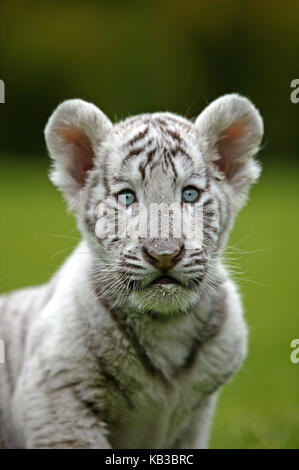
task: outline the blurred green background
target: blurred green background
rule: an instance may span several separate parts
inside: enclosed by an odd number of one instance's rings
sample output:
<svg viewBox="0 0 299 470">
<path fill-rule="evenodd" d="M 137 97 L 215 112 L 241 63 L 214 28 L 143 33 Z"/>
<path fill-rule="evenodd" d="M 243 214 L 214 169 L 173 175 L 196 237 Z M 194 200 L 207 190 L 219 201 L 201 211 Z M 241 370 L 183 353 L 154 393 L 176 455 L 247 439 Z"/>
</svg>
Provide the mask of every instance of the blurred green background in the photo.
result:
<svg viewBox="0 0 299 470">
<path fill-rule="evenodd" d="M 223 93 L 238 92 L 251 98 L 264 116 L 266 132 L 261 157 L 264 170 L 260 182 L 252 191 L 250 203 L 238 218 L 228 249 L 228 262 L 234 264 L 235 277 L 242 291 L 250 333 L 249 355 L 242 370 L 223 390 L 213 427 L 211 446 L 225 448 L 299 448 L 299 365 L 290 362 L 290 341 L 299 337 L 298 290 L 298 200 L 299 106 L 290 101 L 291 81 L 298 77 L 299 15 L 299 2 L 217 0 L 212 2 L 194 0 L 176 1 L 62 1 L 40 2 L 12 0 L 0 3 L 0 77 L 6 84 L 6 103 L 0 106 L 1 163 L 0 204 L 0 292 L 27 285 L 46 281 L 71 251 L 80 236 L 72 216 L 66 214 L 63 200 L 47 180 L 48 162 L 43 137 L 43 128 L 48 117 L 58 103 L 66 98 L 79 97 L 95 102 L 114 121 L 129 115 L 148 111 L 167 110 L 194 117 L 211 101 Z"/>
</svg>

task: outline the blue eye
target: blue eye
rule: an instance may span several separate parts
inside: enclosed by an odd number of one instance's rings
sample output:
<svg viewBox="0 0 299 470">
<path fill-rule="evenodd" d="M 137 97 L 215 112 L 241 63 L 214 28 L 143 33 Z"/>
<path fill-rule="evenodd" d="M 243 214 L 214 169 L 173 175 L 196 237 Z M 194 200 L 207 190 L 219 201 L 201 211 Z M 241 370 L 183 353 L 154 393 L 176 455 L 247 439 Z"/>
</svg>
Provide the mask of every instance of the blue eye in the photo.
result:
<svg viewBox="0 0 299 470">
<path fill-rule="evenodd" d="M 121 191 L 118 195 L 119 202 L 126 206 L 128 206 L 135 202 L 136 202 L 136 197 L 133 191 L 129 190 L 125 190 Z"/>
<path fill-rule="evenodd" d="M 193 203 L 198 201 L 200 194 L 199 190 L 191 186 L 184 188 L 182 195 L 183 201 L 187 203 Z"/>
</svg>

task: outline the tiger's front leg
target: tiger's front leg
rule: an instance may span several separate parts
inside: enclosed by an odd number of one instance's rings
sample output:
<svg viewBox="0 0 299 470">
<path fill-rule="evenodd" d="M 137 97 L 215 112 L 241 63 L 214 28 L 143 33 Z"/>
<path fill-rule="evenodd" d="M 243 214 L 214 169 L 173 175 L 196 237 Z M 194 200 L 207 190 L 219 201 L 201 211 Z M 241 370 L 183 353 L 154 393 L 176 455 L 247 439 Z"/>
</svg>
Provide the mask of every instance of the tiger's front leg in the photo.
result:
<svg viewBox="0 0 299 470">
<path fill-rule="evenodd" d="M 180 449 L 204 449 L 208 448 L 211 428 L 214 413 L 217 402 L 218 392 L 215 392 L 205 398 L 199 408 L 195 413 L 190 420 L 189 426 L 182 434 L 176 442 L 173 448 Z"/>
<path fill-rule="evenodd" d="M 33 449 L 44 448 L 62 448 L 107 449 L 111 448 L 106 436 L 105 424 L 85 406 L 77 395 L 74 387 L 70 386 L 61 389 L 53 390 L 49 389 L 44 382 L 36 381 L 33 375 L 30 381 L 28 367 L 20 378 L 13 400 L 13 416 L 17 429 L 22 431 L 22 435 L 17 436 L 21 448 Z"/>
</svg>

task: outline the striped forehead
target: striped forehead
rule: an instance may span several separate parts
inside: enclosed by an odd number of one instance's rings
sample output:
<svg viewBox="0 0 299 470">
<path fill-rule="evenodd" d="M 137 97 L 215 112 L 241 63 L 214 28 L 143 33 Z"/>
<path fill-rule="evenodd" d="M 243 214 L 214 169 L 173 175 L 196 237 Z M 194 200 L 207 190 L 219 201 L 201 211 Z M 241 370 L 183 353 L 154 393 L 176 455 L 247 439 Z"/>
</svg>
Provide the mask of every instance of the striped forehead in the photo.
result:
<svg viewBox="0 0 299 470">
<path fill-rule="evenodd" d="M 194 152 L 194 140 L 195 138 L 192 123 L 180 117 L 166 113 L 157 113 L 152 115 L 144 115 L 127 120 L 119 125 L 120 149 L 121 158 L 120 165 L 120 173 L 125 177 L 133 172 L 137 177 L 143 181 L 150 179 L 154 174 L 163 174 L 175 180 L 187 172 L 193 172 L 198 155 Z"/>
</svg>

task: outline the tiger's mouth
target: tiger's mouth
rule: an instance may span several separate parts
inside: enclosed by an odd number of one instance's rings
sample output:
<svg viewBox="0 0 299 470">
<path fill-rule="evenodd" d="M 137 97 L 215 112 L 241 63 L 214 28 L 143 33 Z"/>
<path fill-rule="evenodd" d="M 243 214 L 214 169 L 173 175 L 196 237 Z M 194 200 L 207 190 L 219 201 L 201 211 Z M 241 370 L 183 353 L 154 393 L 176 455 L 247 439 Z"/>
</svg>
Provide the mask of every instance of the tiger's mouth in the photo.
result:
<svg viewBox="0 0 299 470">
<path fill-rule="evenodd" d="M 194 283 L 191 285 L 190 281 L 186 283 L 177 276 L 159 272 L 155 274 L 155 278 L 148 279 L 146 282 L 134 283 L 134 286 L 130 293 L 130 299 L 131 305 L 139 311 L 147 312 L 153 316 L 174 315 L 181 315 L 187 312 L 188 308 L 196 302 L 198 301 L 199 295 L 198 289 L 196 289 Z"/>
<path fill-rule="evenodd" d="M 175 284 L 181 285 L 183 284 L 173 277 L 166 275 L 161 275 L 153 280 L 148 286 L 158 284 L 166 285 Z"/>
<path fill-rule="evenodd" d="M 136 291 L 141 291 L 145 289 L 147 290 L 148 289 L 156 287 L 164 287 L 162 286 L 168 287 L 175 286 L 186 287 L 181 281 L 172 276 L 163 274 L 160 274 L 160 275 L 149 281 L 145 283 L 139 280 L 130 280 L 129 284 L 128 285 L 131 290 Z"/>
<path fill-rule="evenodd" d="M 194 287 L 201 283 L 204 277 L 198 277 L 184 281 L 177 278 L 173 276 L 164 274 L 160 274 L 160 275 L 156 277 L 148 282 L 144 283 L 139 280 L 129 280 L 128 287 L 133 291 L 140 291 L 147 290 L 151 288 L 165 287 L 172 288 L 170 287 L 176 288 L 174 287 L 190 290 L 194 289 Z"/>
</svg>

